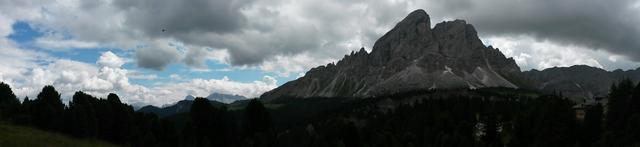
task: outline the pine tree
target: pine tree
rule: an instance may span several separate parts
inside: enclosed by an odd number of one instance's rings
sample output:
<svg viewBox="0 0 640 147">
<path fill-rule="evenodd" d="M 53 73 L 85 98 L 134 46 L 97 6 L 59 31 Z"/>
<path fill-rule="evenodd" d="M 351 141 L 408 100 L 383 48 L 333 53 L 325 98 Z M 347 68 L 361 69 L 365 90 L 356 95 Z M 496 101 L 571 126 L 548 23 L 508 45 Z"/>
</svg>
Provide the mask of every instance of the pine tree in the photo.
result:
<svg viewBox="0 0 640 147">
<path fill-rule="evenodd" d="M 38 127 L 45 130 L 50 130 L 61 131 L 63 123 L 64 113 L 64 109 L 65 105 L 62 102 L 60 98 L 60 94 L 56 91 L 54 87 L 50 85 L 43 87 L 42 91 L 37 95 L 37 99 L 34 102 L 34 124 Z"/>
<path fill-rule="evenodd" d="M 272 123 L 271 118 L 269 113 L 262 103 L 256 99 L 252 99 L 248 104 L 245 109 L 245 116 L 244 127 L 249 135 L 257 133 L 260 133 L 268 131 L 272 127 Z"/>
<path fill-rule="evenodd" d="M 23 100 L 22 104 L 20 105 L 18 117 L 17 121 L 19 124 L 32 125 L 32 113 L 33 115 L 32 110 L 33 101 L 28 98 L 30 97 L 25 97 Z"/>
<path fill-rule="evenodd" d="M 539 107 L 535 115 L 539 115 L 536 119 L 536 124 L 533 131 L 535 131 L 535 146 L 571 146 L 575 145 L 575 129 L 576 125 L 575 112 L 572 108 L 573 104 L 568 100 L 553 96 L 554 97 L 546 97 L 538 98 L 537 101 L 541 101 L 540 105 L 533 106 L 535 107 Z"/>
<path fill-rule="evenodd" d="M 16 118 L 11 118 L 9 117 L 16 116 L 18 112 L 20 107 L 20 103 L 19 101 L 13 92 L 9 85 L 3 82 L 0 82 L 0 119 L 4 118 L 9 119 L 14 119 Z"/>
<path fill-rule="evenodd" d="M 190 113 L 191 121 L 193 125 L 195 136 L 196 146 L 201 146 L 207 141 L 211 141 L 213 137 L 211 133 L 219 133 L 217 132 L 212 132 L 216 130 L 214 130 L 212 124 L 213 120 L 212 119 L 212 114 L 216 113 L 214 108 L 210 103 L 208 99 L 204 98 L 196 98 L 193 103 L 191 107 Z"/>
<path fill-rule="evenodd" d="M 96 136 L 98 130 L 97 125 L 98 124 L 95 111 L 93 105 L 91 101 L 96 101 L 96 99 L 92 96 L 79 91 L 74 94 L 72 101 L 69 104 L 69 110 L 67 115 L 70 119 L 68 123 L 71 127 L 71 132 L 74 136 L 92 138 Z"/>
<path fill-rule="evenodd" d="M 607 123 L 606 123 L 608 130 L 612 132 L 614 136 L 619 137 L 623 135 L 624 129 L 627 125 L 625 124 L 630 116 L 631 112 L 630 104 L 634 86 L 633 82 L 630 79 L 626 78 L 620 82 L 617 86 L 612 86 L 609 95 L 609 99 L 607 111 Z"/>
</svg>

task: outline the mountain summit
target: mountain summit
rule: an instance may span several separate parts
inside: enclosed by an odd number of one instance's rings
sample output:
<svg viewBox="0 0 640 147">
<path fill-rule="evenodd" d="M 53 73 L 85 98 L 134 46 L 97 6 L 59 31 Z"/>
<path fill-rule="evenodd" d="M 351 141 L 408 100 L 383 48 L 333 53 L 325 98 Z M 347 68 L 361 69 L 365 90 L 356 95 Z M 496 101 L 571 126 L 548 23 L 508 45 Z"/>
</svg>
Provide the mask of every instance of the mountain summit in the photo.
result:
<svg viewBox="0 0 640 147">
<path fill-rule="evenodd" d="M 367 53 L 363 48 L 346 56 L 335 64 L 330 64 L 313 68 L 300 78 L 289 82 L 271 91 L 265 93 L 260 97 L 266 100 L 270 100 L 280 97 L 310 97 L 317 96 L 324 97 L 351 96 L 360 97 L 422 89 L 431 89 L 497 87 L 511 87 L 515 88 L 519 87 L 508 79 L 520 74 L 520 69 L 512 58 L 507 58 L 497 49 L 485 46 L 478 37 L 474 27 L 462 20 L 449 21 L 440 23 L 431 28 L 429 15 L 423 10 L 417 10 L 412 12 L 392 29 L 375 42 L 371 53 Z"/>
</svg>

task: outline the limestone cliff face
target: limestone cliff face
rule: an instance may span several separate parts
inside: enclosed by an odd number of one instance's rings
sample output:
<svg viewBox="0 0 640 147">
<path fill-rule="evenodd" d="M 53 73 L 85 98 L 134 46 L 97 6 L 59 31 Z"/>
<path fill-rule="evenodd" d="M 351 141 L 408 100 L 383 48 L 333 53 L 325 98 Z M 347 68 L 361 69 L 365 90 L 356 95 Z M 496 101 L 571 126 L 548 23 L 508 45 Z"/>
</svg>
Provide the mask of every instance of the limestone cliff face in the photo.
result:
<svg viewBox="0 0 640 147">
<path fill-rule="evenodd" d="M 520 69 L 512 58 L 507 58 L 498 50 L 484 45 L 480 40 L 474 27 L 462 20 L 458 20 L 440 23 L 431 28 L 429 15 L 423 10 L 417 10 L 411 13 L 377 41 L 374 45 L 371 53 L 367 53 L 364 49 L 347 55 L 337 63 L 313 68 L 300 78 L 289 82 L 271 91 L 265 93 L 260 97 L 267 101 L 281 97 L 310 97 L 317 96 L 326 97 L 347 96 L 364 97 L 419 89 L 450 88 L 510 87 L 517 87 L 509 78 L 520 74 Z"/>
</svg>

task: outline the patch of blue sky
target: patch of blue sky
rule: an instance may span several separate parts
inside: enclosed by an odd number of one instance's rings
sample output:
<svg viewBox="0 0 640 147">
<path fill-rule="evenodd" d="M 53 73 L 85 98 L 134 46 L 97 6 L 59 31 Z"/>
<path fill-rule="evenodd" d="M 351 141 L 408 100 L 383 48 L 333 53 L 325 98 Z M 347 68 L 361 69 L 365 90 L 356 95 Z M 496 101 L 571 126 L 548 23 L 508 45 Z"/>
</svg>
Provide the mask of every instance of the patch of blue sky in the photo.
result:
<svg viewBox="0 0 640 147">
<path fill-rule="evenodd" d="M 12 25 L 13 32 L 8 36 L 7 37 L 12 40 L 16 42 L 20 47 L 25 48 L 35 48 L 34 42 L 36 38 L 43 36 L 45 34 L 42 32 L 38 31 L 34 28 L 28 23 L 24 21 L 18 21 L 13 24 Z"/>
<path fill-rule="evenodd" d="M 46 52 L 55 57 L 63 59 L 69 59 L 82 62 L 89 63 L 95 63 L 95 62 L 102 52 L 109 50 L 105 48 L 79 49 L 57 50 L 56 51 L 45 49 L 40 47 L 35 44 L 35 40 L 40 37 L 43 37 L 46 33 L 25 21 L 16 21 L 12 26 L 13 32 L 7 37 L 17 43 L 20 48 L 26 49 L 37 50 L 41 51 Z M 71 39 L 71 36 L 67 35 L 63 35 L 65 39 Z"/>
</svg>

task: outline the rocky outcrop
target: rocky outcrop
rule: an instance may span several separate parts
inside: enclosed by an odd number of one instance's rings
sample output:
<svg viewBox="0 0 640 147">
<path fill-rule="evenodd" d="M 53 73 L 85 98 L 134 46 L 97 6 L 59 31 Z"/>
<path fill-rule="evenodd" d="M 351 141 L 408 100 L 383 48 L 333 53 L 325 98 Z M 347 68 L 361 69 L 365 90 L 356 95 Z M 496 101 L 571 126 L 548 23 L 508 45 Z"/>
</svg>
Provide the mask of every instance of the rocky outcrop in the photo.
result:
<svg viewBox="0 0 640 147">
<path fill-rule="evenodd" d="M 507 58 L 497 49 L 485 46 L 480 40 L 474 27 L 462 20 L 449 21 L 440 23 L 431 28 L 429 15 L 423 10 L 417 10 L 409 14 L 390 31 L 377 40 L 370 54 L 362 48 L 357 52 L 353 52 L 334 64 L 313 68 L 300 78 L 289 82 L 271 91 L 264 93 L 261 98 L 268 101 L 281 97 L 334 97 L 347 96 L 362 97 L 420 89 L 447 88 L 511 87 L 515 88 L 519 86 L 509 80 L 520 74 L 520 69 L 512 58 Z"/>
</svg>

